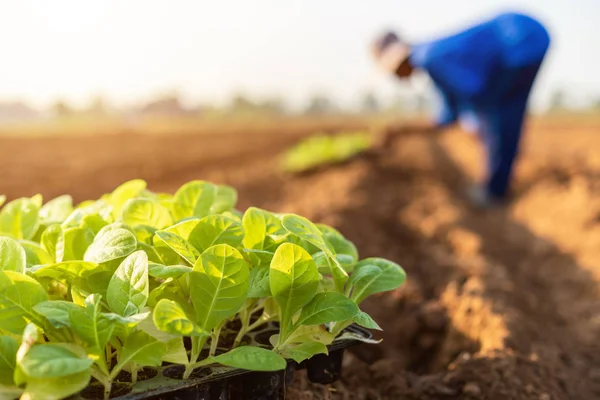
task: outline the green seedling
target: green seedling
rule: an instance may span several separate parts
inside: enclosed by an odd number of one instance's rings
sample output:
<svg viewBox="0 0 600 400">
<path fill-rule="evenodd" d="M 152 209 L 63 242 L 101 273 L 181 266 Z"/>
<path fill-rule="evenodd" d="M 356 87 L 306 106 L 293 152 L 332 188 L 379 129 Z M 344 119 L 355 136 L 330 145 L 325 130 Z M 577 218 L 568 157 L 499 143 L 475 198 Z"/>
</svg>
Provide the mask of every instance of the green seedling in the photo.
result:
<svg viewBox="0 0 600 400">
<path fill-rule="evenodd" d="M 93 377 L 104 386 L 104 398 L 108 398 L 121 371 L 129 372 L 135 383 L 140 369 L 171 363 L 185 366 L 184 379 L 196 369 L 212 364 L 257 371 L 284 370 L 287 358 L 300 362 L 327 350 L 330 343 L 349 337 L 346 327 L 354 323 L 372 329 L 380 329 L 376 322 L 358 307 L 371 295 L 397 289 L 405 280 L 404 270 L 393 262 L 378 258 L 360 260 L 357 248 L 336 229 L 293 214 L 277 214 L 251 206 L 243 213 L 235 209 L 238 193 L 231 187 L 203 181 L 188 182 L 173 194 L 151 192 L 143 180 L 132 180 L 95 200 L 74 204 L 70 196 L 61 196 L 44 204 L 40 195 L 8 201 L 0 195 L 0 372 L 0 399 L 28 398 L 63 399 L 84 389 Z M 245 336 L 271 322 L 279 323 L 279 331 L 270 338 L 271 349 L 242 344 Z M 227 349 L 217 348 L 227 325 L 234 320 L 239 321 L 233 344 Z"/>
</svg>

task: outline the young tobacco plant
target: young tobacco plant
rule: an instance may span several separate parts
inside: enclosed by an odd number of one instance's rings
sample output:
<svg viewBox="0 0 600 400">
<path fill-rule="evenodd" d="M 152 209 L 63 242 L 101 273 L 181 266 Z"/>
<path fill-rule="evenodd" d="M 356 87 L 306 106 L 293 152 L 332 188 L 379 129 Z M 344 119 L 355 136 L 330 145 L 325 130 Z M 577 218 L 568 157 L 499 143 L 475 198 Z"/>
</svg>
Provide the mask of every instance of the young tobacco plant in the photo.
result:
<svg viewBox="0 0 600 400">
<path fill-rule="evenodd" d="M 282 167 L 284 171 L 293 173 L 300 172 L 312 169 L 321 165 L 341 162 L 367 149 L 371 144 L 371 139 L 369 134 L 365 132 L 346 132 L 337 135 L 317 134 L 302 141 L 287 151 L 282 158 Z"/>
<path fill-rule="evenodd" d="M 115 382 L 122 383 L 124 370 L 134 385 L 142 367 L 160 368 L 165 362 L 184 366 L 184 379 L 196 369 L 213 363 L 248 370 L 269 371 L 285 369 L 287 358 L 299 362 L 326 351 L 334 340 L 361 339 L 345 330 L 353 323 L 377 330 L 379 326 L 359 306 L 370 295 L 396 289 L 405 279 L 404 271 L 394 262 L 378 258 L 359 259 L 357 248 L 335 229 L 292 214 L 276 214 L 252 206 L 242 213 L 235 209 L 237 194 L 233 188 L 202 181 L 187 182 L 173 194 L 150 192 L 143 180 L 132 180 L 97 199 L 74 205 L 70 196 L 61 196 L 44 204 L 40 195 L 6 202 L 0 195 L 0 276 L 0 399 L 59 399 L 68 397 L 89 386 L 92 378 L 104 387 L 104 397 L 108 399 Z M 246 336 L 272 323 L 278 323 L 279 331 L 270 337 L 271 348 L 248 340 Z M 233 333 L 234 338 L 227 346 L 224 337 Z"/>
</svg>

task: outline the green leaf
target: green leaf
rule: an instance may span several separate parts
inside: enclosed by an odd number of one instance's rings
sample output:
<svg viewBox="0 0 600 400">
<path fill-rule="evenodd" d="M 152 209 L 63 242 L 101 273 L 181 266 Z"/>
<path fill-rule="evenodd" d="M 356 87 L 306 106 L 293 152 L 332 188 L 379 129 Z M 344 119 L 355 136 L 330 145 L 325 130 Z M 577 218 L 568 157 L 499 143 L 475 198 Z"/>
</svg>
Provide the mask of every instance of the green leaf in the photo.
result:
<svg viewBox="0 0 600 400">
<path fill-rule="evenodd" d="M 172 212 L 175 219 L 179 220 L 190 217 L 203 217 L 209 214 L 215 199 L 217 190 L 214 184 L 202 181 L 192 181 L 183 185 L 175 194 L 173 198 L 172 208 Z"/>
<path fill-rule="evenodd" d="M 101 313 L 101 296 L 97 295 L 90 295 L 85 300 L 85 309 L 81 308 L 74 309 L 69 311 L 69 318 L 72 329 L 75 333 L 87 346 L 90 353 L 104 358 L 104 351 L 107 344 L 113 336 L 115 324 Z"/>
<path fill-rule="evenodd" d="M 108 289 L 108 287 L 113 276 L 112 267 L 108 269 L 100 269 L 93 271 L 86 275 L 84 279 L 85 283 L 81 282 L 81 279 L 72 284 L 78 284 L 85 288 L 89 293 L 93 293 L 101 295 L 102 297 L 106 297 Z"/>
<path fill-rule="evenodd" d="M 271 296 L 269 275 L 270 267 L 269 265 L 261 265 L 263 266 L 256 267 L 250 270 L 250 280 L 248 296 L 250 298 L 258 298 L 267 297 Z"/>
<path fill-rule="evenodd" d="M 0 207 L 4 204 L 6 200 L 6 196 L 4 195 L 0 195 Z"/>
<path fill-rule="evenodd" d="M 130 334 L 134 329 L 138 325 L 149 317 L 151 313 L 150 309 L 144 308 L 148 311 L 133 315 L 125 317 L 115 313 L 102 313 L 103 317 L 115 324 L 114 335 L 120 338 L 123 338 Z"/>
<path fill-rule="evenodd" d="M 226 319 L 231 317 L 237 313 L 245 302 L 249 283 L 249 271 L 247 263 L 239 251 L 227 244 L 220 244 L 212 247 L 205 251 L 196 263 L 190 277 L 190 283 L 191 299 L 196 311 L 197 322 L 204 330 L 210 330 Z"/>
<path fill-rule="evenodd" d="M 177 303 L 170 300 L 162 299 L 157 304 L 154 310 L 153 319 L 155 326 L 162 331 L 173 335 L 186 336 L 206 336 L 210 335 L 210 332 L 204 330 L 191 320 L 187 316 L 182 307 Z"/>
<path fill-rule="evenodd" d="M 103 313 L 103 316 L 110 320 L 126 327 L 133 327 L 137 325 L 143 321 L 147 319 L 151 312 L 147 311 L 138 314 L 134 314 L 126 317 L 115 313 Z"/>
<path fill-rule="evenodd" d="M 71 286 L 70 292 L 71 298 L 72 296 L 73 303 L 79 306 L 84 307 L 86 306 L 86 298 L 90 296 L 90 290 L 81 282 L 76 282 L 78 283 Z M 98 295 L 102 296 L 101 294 Z"/>
<path fill-rule="evenodd" d="M 0 271 L 14 271 L 22 273 L 25 273 L 26 267 L 26 254 L 24 248 L 15 240 L 8 237 L 0 236 Z"/>
<path fill-rule="evenodd" d="M 81 391 L 89 384 L 91 376 L 90 369 L 80 373 L 52 379 L 46 378 L 37 378 L 29 377 L 27 380 L 27 385 L 21 399 L 34 400 L 58 400 L 66 398 Z"/>
<path fill-rule="evenodd" d="M 290 358 L 299 363 L 303 361 L 312 357 L 317 354 L 328 354 L 328 349 L 326 345 L 322 343 L 318 342 L 312 342 L 308 341 L 310 342 L 305 342 L 288 346 L 280 350 L 282 356 L 286 358 Z"/>
<path fill-rule="evenodd" d="M 58 280 L 70 280 L 76 278 L 86 278 L 99 268 L 97 264 L 83 261 L 65 261 L 54 264 L 38 266 L 31 269 L 30 272 L 38 278 L 45 278 L 43 277 L 52 278 Z"/>
<path fill-rule="evenodd" d="M 293 214 L 289 214 L 282 217 L 282 225 L 287 231 L 312 244 L 323 251 L 329 250 L 327 247 L 322 234 L 316 226 L 306 218 Z"/>
<path fill-rule="evenodd" d="M 96 226 L 88 225 L 89 221 L 93 221 L 87 217 L 99 217 L 103 220 L 105 225 L 110 221 L 114 221 L 113 214 L 113 208 L 103 199 L 93 201 L 86 201 L 79 204 L 61 224 L 62 228 L 81 227 L 86 227 L 91 229 L 97 233 L 99 229 Z"/>
<path fill-rule="evenodd" d="M 346 271 L 351 271 L 355 264 L 358 262 L 359 258 L 358 252 L 354 244 L 345 238 L 340 232 L 333 228 L 322 224 L 317 224 L 318 229 L 322 232 L 324 238 L 331 246 L 335 254 L 337 259 Z"/>
<path fill-rule="evenodd" d="M 189 362 L 186 350 L 181 336 L 169 334 L 158 329 L 155 325 L 152 318 L 148 318 L 138 325 L 138 328 L 166 345 L 166 351 L 163 357 L 163 361 L 178 364 L 186 364 Z"/>
<path fill-rule="evenodd" d="M 166 345 L 144 332 L 140 331 L 136 331 L 126 338 L 123 347 L 118 355 L 118 364 L 113 370 L 113 374 L 119 371 L 125 366 L 130 363 L 134 363 L 141 366 L 160 366 L 162 363 L 162 358 L 166 350 Z"/>
<path fill-rule="evenodd" d="M 185 261 L 173 250 L 169 247 L 165 245 L 161 246 L 155 246 L 154 250 L 158 258 L 152 257 L 151 259 L 149 256 L 149 260 L 154 260 L 154 262 L 164 265 L 172 265 L 185 264 Z M 163 244 L 162 240 L 159 239 Z M 154 237 L 157 238 L 157 236 Z"/>
<path fill-rule="evenodd" d="M 382 339 L 377 340 L 366 337 L 362 335 L 351 332 L 345 331 L 347 332 L 344 332 L 339 336 L 335 338 L 336 343 L 337 342 L 347 340 L 358 341 L 364 343 L 372 344 L 376 344 L 381 343 Z"/>
<path fill-rule="evenodd" d="M 16 340 L 9 336 L 0 336 L 0 386 L 11 386 L 14 384 L 13 380 L 13 376 L 16 365 L 16 357 L 19 346 Z M 2 397 L 0 389 L 0 398 Z"/>
<path fill-rule="evenodd" d="M 214 214 L 218 214 L 232 210 L 235 206 L 237 202 L 238 195 L 236 190 L 232 187 L 225 185 L 218 185 L 216 189 L 216 193 L 214 201 L 209 211 Z"/>
<path fill-rule="evenodd" d="M 282 219 L 282 223 L 284 228 L 301 239 L 310 243 L 326 253 L 330 261 L 331 275 L 333 276 L 336 288 L 338 291 L 342 292 L 344 288 L 345 283 L 348 279 L 348 275 L 342 267 L 332 251 L 332 250 L 317 227 L 307 219 L 293 214 L 287 214 Z"/>
<path fill-rule="evenodd" d="M 177 280 L 170 278 L 165 279 L 161 284 L 150 292 L 148 303 L 149 306 L 154 307 L 162 299 L 168 299 L 177 302 L 184 310 L 186 314 L 195 321 L 195 310 L 190 300 L 189 277 L 188 275 Z"/>
<path fill-rule="evenodd" d="M 166 207 L 171 208 L 173 200 L 174 195 L 167 193 L 155 193 L 156 197 L 161 204 Z"/>
<path fill-rule="evenodd" d="M 143 225 L 150 226 L 156 229 L 161 229 L 170 226 L 173 222 L 169 210 L 156 201 L 148 198 L 135 198 L 127 201 L 123 207 L 121 216 L 123 221 L 127 224 L 131 226 Z"/>
<path fill-rule="evenodd" d="M 192 265 L 193 265 L 200 256 L 200 254 L 197 249 L 188 242 L 188 241 L 177 235 L 166 231 L 157 231 L 156 235 L 174 251 L 182 257 Z"/>
<path fill-rule="evenodd" d="M 192 219 L 187 219 L 169 227 L 162 230 L 176 235 L 186 240 L 188 240 L 191 233 L 201 219 L 199 218 L 190 218 Z M 155 236 L 154 241 L 154 245 L 160 245 L 164 243 L 160 238 Z"/>
<path fill-rule="evenodd" d="M 64 240 L 64 245 L 60 246 L 60 238 L 58 239 L 57 246 L 57 260 L 59 259 L 61 246 L 63 250 L 62 262 L 63 261 L 82 260 L 88 249 L 94 240 L 93 230 L 83 227 L 73 227 L 71 228 L 63 228 Z"/>
<path fill-rule="evenodd" d="M 138 242 L 138 246 L 141 244 L 152 245 L 153 241 L 154 235 L 157 229 L 150 226 L 144 225 L 136 225 L 133 229 L 135 235 Z"/>
<path fill-rule="evenodd" d="M 124 316 L 127 316 L 139 313 L 146 303 L 148 299 L 149 292 L 148 269 L 148 259 L 146 253 L 142 251 L 136 251 L 128 256 L 120 265 L 115 272 L 108 286 L 107 293 L 107 299 L 109 307 L 112 311 Z"/>
<path fill-rule="evenodd" d="M 373 294 L 393 290 L 399 287 L 406 280 L 406 275 L 403 269 L 398 265 L 390 261 L 379 258 L 368 258 L 359 262 L 356 266 L 350 282 L 352 289 L 350 298 L 358 304 L 359 304 L 367 297 Z"/>
<path fill-rule="evenodd" d="M 242 219 L 243 213 L 242 214 L 239 210 L 233 209 L 232 210 L 223 212 L 220 214 L 222 215 L 235 220 L 236 221 L 240 223 L 242 223 Z"/>
<path fill-rule="evenodd" d="M 5 386 L 0 384 L 0 400 L 11 400 L 20 398 L 24 390 L 20 388 L 15 386 Z"/>
<path fill-rule="evenodd" d="M 57 378 L 82 372 L 88 370 L 94 362 L 90 359 L 80 357 L 65 347 L 59 344 L 53 344 L 43 344 L 32 347 L 22 360 L 20 366 L 25 374 L 31 377 L 38 378 Z"/>
<path fill-rule="evenodd" d="M 354 317 L 353 321 L 357 324 L 368 329 L 372 329 L 381 331 L 382 330 L 380 326 L 374 321 L 370 315 L 365 312 L 361 311 Z"/>
<path fill-rule="evenodd" d="M 65 242 L 64 233 L 62 228 L 60 224 L 54 224 L 47 227 L 42 234 L 41 239 L 41 244 L 42 246 L 55 262 L 59 262 L 63 261 L 65 248 Z"/>
<path fill-rule="evenodd" d="M 146 254 L 148 256 L 149 264 L 150 266 L 150 263 L 159 264 L 163 265 L 163 261 L 161 257 L 157 251 L 156 248 L 150 245 L 140 242 L 138 242 L 138 245 L 137 250 L 143 250 Z"/>
<path fill-rule="evenodd" d="M 214 245 L 221 244 L 227 244 L 233 247 L 239 246 L 242 242 L 244 235 L 244 231 L 241 224 L 230 218 L 220 215 L 210 215 L 200 220 L 189 236 L 189 242 L 197 249 L 202 252 Z"/>
<path fill-rule="evenodd" d="M 168 266 L 157 264 L 149 263 L 149 275 L 155 278 L 161 279 L 174 278 L 178 278 L 192 271 L 192 268 L 187 266 L 181 265 L 172 265 Z"/>
<path fill-rule="evenodd" d="M 20 198 L 7 203 L 0 211 L 0 232 L 3 232 L 17 239 L 31 239 L 35 234 L 39 225 L 39 211 L 40 207 L 37 201 L 33 198 Z"/>
<path fill-rule="evenodd" d="M 33 307 L 34 311 L 49 321 L 53 327 L 59 329 L 65 327 L 70 327 L 69 313 L 73 310 L 79 310 L 80 307 L 71 302 L 59 300 L 54 300 L 50 301 L 44 301 L 37 304 Z"/>
<path fill-rule="evenodd" d="M 24 240 L 20 240 L 19 243 L 25 251 L 26 255 L 26 263 L 28 268 L 38 265 L 50 264 L 54 263 L 54 260 L 38 243 Z"/>
<path fill-rule="evenodd" d="M 100 215 L 96 214 L 89 214 L 91 215 L 86 215 L 82 218 L 81 223 L 81 228 L 86 228 L 93 232 L 94 235 L 97 235 L 104 227 L 108 225 L 108 222 L 103 219 Z"/>
<path fill-rule="evenodd" d="M 284 358 L 272 351 L 257 347 L 249 346 L 243 346 L 234 349 L 228 352 L 215 357 L 211 357 L 212 360 L 220 364 L 231 367 L 255 371 L 276 371 L 285 369 L 287 364 Z"/>
<path fill-rule="evenodd" d="M 293 331 L 285 341 L 285 345 L 286 347 L 296 343 L 311 342 L 318 342 L 327 345 L 331 344 L 334 340 L 334 335 L 329 332 L 323 325 L 300 325 Z"/>
<path fill-rule="evenodd" d="M 270 266 L 270 288 L 273 297 L 281 309 L 282 336 L 290 332 L 285 332 L 287 326 L 291 324 L 291 320 L 293 315 L 313 299 L 317 292 L 320 278 L 315 263 L 309 254 L 302 247 L 289 243 L 284 243 L 277 249 Z"/>
<path fill-rule="evenodd" d="M 33 322 L 40 326 L 44 326 L 32 308 L 38 303 L 48 300 L 48 296 L 42 286 L 34 279 L 20 273 L 12 271 L 0 271 L 0 331 L 20 335 L 28 322 Z"/>
<path fill-rule="evenodd" d="M 85 253 L 83 260 L 98 263 L 102 263 L 125 257 L 135 251 L 137 247 L 137 241 L 134 235 L 128 230 L 121 228 L 114 229 L 109 225 L 100 231 Z"/>
<path fill-rule="evenodd" d="M 286 232 L 282 225 L 280 220 L 273 214 L 259 208 L 251 207 L 245 211 L 242 219 L 242 223 L 245 234 L 243 241 L 244 248 L 256 250 L 274 250 L 273 242 L 282 237 Z"/>
<path fill-rule="evenodd" d="M 154 308 L 160 299 L 164 298 L 165 291 L 168 289 L 172 289 L 173 285 L 173 278 L 167 278 L 157 286 L 150 290 L 149 294 L 149 298 L 147 304 L 148 307 Z"/>
<path fill-rule="evenodd" d="M 113 212 L 115 216 L 120 216 L 122 208 L 128 200 L 136 197 L 147 187 L 147 183 L 140 179 L 136 179 L 129 181 L 125 182 L 119 186 L 108 196 L 107 201 L 113 208 Z"/>
<path fill-rule="evenodd" d="M 66 219 L 69 216 L 73 209 L 73 203 L 71 195 L 63 195 L 51 200 L 41 207 L 39 215 L 42 222 L 47 224 L 54 223 L 60 223 Z"/>
<path fill-rule="evenodd" d="M 317 325 L 346 320 L 354 318 L 360 311 L 355 303 L 344 295 L 338 292 L 325 292 L 316 294 L 312 300 L 307 305 L 303 307 L 296 325 Z"/>
</svg>

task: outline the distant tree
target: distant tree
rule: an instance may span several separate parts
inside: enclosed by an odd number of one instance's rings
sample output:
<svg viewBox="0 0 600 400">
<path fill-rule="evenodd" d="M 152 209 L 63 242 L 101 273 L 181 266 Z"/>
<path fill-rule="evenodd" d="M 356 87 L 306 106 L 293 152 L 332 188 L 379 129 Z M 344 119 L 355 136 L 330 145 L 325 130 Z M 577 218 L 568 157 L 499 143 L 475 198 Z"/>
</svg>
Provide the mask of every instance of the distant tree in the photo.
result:
<svg viewBox="0 0 600 400">
<path fill-rule="evenodd" d="M 68 116 L 73 114 L 73 110 L 72 109 L 65 101 L 59 100 L 58 100 L 51 106 L 51 110 L 55 117 L 63 117 Z"/>
<path fill-rule="evenodd" d="M 256 106 L 252 100 L 251 100 L 243 94 L 237 94 L 232 97 L 229 108 L 230 112 L 234 114 L 245 114 L 254 112 L 256 110 Z"/>
<path fill-rule="evenodd" d="M 549 106 L 550 111 L 555 111 L 564 110 L 566 107 L 566 93 L 561 89 L 556 89 L 551 95 L 550 97 Z"/>
<path fill-rule="evenodd" d="M 286 105 L 283 99 L 279 98 L 269 98 L 258 105 L 261 112 L 273 116 L 282 115 L 286 113 Z"/>
<path fill-rule="evenodd" d="M 337 108 L 334 104 L 329 98 L 324 95 L 314 95 L 309 101 L 309 103 L 305 110 L 305 114 L 310 115 L 324 115 L 329 114 L 335 112 Z"/>
<path fill-rule="evenodd" d="M 10 102 L 4 102 L 0 101 L 0 121 L 32 120 L 40 117 L 38 111 L 23 102 L 18 101 Z"/>
<path fill-rule="evenodd" d="M 398 94 L 391 100 L 388 107 L 386 107 L 388 111 L 395 113 L 402 114 L 400 113 L 405 113 L 407 109 L 407 100 L 405 96 L 401 94 Z"/>
<path fill-rule="evenodd" d="M 107 114 L 108 110 L 108 106 L 106 100 L 100 95 L 96 95 L 92 100 L 88 110 L 90 114 L 94 115 L 95 116 L 103 116 Z"/>
<path fill-rule="evenodd" d="M 371 92 L 365 92 L 362 98 L 361 105 L 361 110 L 363 113 L 370 114 L 377 113 L 380 109 L 379 101 L 375 95 Z"/>
<path fill-rule="evenodd" d="M 171 115 L 176 115 L 185 113 L 178 95 L 173 93 L 169 93 L 159 97 L 156 99 L 148 103 L 141 108 L 141 112 L 144 114 Z"/>
</svg>

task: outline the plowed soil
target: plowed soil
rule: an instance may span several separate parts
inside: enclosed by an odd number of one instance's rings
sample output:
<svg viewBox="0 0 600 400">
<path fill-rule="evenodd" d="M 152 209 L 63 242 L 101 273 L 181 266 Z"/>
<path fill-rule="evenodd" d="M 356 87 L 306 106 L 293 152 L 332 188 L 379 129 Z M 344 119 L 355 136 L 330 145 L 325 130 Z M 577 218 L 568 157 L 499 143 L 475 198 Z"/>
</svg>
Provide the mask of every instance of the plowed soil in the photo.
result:
<svg viewBox="0 0 600 400">
<path fill-rule="evenodd" d="M 452 131 L 433 137 L 414 135 L 400 136 L 386 154 L 359 157 L 347 163 L 291 178 L 277 171 L 277 158 L 282 151 L 308 132 L 288 128 L 249 134 L 234 132 L 210 135 L 153 135 L 125 134 L 68 138 L 0 138 L 0 192 L 12 198 L 42 193 L 46 199 L 68 192 L 78 201 L 98 197 L 126 179 L 145 178 L 154 191 L 172 191 L 187 180 L 202 179 L 231 184 L 239 190 L 240 210 L 253 205 L 280 212 L 294 212 L 337 227 L 358 246 L 362 257 L 379 255 L 400 263 L 408 273 L 408 282 L 396 292 L 370 299 L 365 305 L 385 331 L 375 334 L 384 341 L 377 345 L 361 345 L 345 356 L 343 379 L 330 386 L 310 384 L 300 373 L 287 393 L 290 399 L 600 399 L 600 140 L 598 123 L 571 125 L 539 123 L 528 131 L 514 185 L 514 198 L 507 207 L 484 211 L 471 208 L 463 195 L 466 187 L 477 175 L 482 158 L 476 138 Z"/>
</svg>

